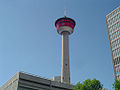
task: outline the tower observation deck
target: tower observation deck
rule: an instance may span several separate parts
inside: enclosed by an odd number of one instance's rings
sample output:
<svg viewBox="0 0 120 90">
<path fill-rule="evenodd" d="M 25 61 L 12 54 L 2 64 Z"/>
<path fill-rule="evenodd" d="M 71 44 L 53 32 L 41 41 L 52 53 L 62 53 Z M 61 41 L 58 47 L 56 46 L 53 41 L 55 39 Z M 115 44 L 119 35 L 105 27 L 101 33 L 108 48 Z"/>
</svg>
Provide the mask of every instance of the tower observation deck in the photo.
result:
<svg viewBox="0 0 120 90">
<path fill-rule="evenodd" d="M 61 36 L 62 34 L 62 60 L 61 75 L 61 82 L 65 83 L 70 84 L 70 72 L 69 57 L 69 35 L 72 34 L 76 23 L 75 22 L 73 19 L 67 17 L 63 17 L 58 19 L 57 19 L 55 23 L 56 29 L 57 27 L 57 31 Z"/>
</svg>

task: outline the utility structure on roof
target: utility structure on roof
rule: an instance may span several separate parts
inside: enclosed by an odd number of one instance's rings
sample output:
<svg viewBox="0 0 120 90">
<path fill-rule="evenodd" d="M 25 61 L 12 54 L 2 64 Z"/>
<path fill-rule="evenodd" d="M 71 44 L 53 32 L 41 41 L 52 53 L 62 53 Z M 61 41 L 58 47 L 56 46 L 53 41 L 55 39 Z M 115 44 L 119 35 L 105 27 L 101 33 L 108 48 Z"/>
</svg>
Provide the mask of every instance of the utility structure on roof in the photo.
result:
<svg viewBox="0 0 120 90">
<path fill-rule="evenodd" d="M 76 23 L 75 22 L 74 20 L 65 16 L 65 17 L 60 18 L 56 20 L 55 25 L 57 29 L 57 31 L 61 36 L 62 34 L 62 60 L 61 75 L 61 82 L 64 83 L 70 84 L 70 72 L 69 57 L 69 35 L 72 34 Z"/>
</svg>

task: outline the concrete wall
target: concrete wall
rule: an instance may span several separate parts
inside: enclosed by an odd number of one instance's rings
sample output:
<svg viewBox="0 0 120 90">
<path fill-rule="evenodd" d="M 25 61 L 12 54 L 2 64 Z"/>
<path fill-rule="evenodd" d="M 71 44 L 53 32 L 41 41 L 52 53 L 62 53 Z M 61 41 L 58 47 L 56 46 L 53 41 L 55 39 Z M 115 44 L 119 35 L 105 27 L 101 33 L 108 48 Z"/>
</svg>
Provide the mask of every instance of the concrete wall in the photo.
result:
<svg viewBox="0 0 120 90">
<path fill-rule="evenodd" d="M 19 73 L 18 73 L 15 75 L 9 80 L 1 87 L 0 86 L 0 90 L 17 90 L 18 84 Z"/>
</svg>

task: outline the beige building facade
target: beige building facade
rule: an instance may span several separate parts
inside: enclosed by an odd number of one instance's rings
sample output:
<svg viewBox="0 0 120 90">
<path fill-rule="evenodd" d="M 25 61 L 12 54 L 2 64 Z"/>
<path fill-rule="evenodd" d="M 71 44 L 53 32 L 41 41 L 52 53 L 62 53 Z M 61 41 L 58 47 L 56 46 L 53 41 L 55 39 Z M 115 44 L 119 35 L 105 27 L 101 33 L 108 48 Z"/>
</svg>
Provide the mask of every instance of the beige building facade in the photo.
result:
<svg viewBox="0 0 120 90">
<path fill-rule="evenodd" d="M 109 40 L 111 51 L 112 59 L 114 70 L 115 80 L 120 80 L 120 6 L 118 7 L 111 12 L 107 15 L 106 14 L 105 20 L 106 18 L 107 29 Z"/>
</svg>

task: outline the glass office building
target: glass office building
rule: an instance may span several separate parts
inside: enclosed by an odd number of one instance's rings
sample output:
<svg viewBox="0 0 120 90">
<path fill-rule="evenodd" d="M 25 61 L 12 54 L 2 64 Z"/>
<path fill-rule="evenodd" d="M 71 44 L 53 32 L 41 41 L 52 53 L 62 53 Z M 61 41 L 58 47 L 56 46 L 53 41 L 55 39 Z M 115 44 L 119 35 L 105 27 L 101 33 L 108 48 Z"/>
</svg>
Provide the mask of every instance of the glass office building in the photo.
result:
<svg viewBox="0 0 120 90">
<path fill-rule="evenodd" d="M 106 15 L 105 19 L 106 19 L 107 28 L 109 40 L 111 51 L 112 59 L 114 70 L 115 79 L 118 80 L 120 80 L 120 6 L 118 7 L 111 12 L 107 15 Z"/>
</svg>

